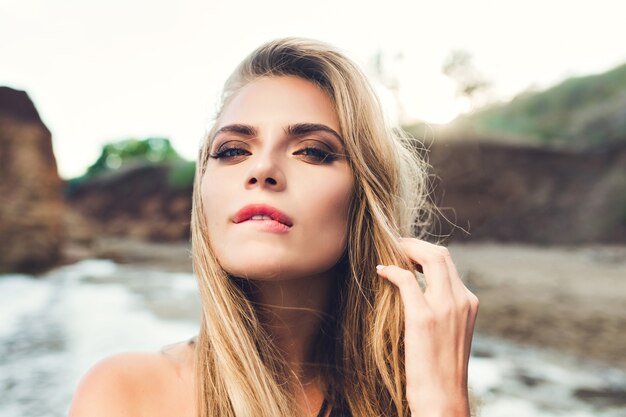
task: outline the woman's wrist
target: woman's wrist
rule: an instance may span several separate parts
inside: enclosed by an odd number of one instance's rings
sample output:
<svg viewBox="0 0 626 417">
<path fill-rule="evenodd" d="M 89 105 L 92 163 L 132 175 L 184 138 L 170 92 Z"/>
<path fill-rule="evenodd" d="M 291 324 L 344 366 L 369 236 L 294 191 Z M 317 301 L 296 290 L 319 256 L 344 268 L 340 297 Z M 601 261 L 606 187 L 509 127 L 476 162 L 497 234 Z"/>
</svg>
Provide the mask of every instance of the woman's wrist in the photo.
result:
<svg viewBox="0 0 626 417">
<path fill-rule="evenodd" d="M 424 393 L 418 398 L 408 398 L 409 402 L 409 408 L 411 412 L 411 416 L 428 417 L 470 417 L 469 396 L 467 390 L 459 393 L 440 392 L 436 393 L 432 392 L 428 393 Z"/>
</svg>

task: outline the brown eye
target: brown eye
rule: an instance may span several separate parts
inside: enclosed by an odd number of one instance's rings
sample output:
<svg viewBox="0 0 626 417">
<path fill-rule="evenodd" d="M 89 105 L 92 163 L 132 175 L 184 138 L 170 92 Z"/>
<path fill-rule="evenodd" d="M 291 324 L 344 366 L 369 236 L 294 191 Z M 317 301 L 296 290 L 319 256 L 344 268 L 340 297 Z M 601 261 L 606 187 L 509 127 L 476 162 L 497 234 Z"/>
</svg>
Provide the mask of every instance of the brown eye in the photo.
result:
<svg viewBox="0 0 626 417">
<path fill-rule="evenodd" d="M 245 150 L 238 148 L 231 148 L 220 152 L 218 155 L 219 158 L 226 158 L 238 156 L 243 155 L 245 155 Z"/>
<path fill-rule="evenodd" d="M 305 155 L 309 159 L 315 162 L 320 163 L 330 163 L 336 159 L 336 157 L 330 153 L 321 149 L 314 147 L 308 147 L 293 153 L 296 154 Z"/>
<path fill-rule="evenodd" d="M 240 156 L 244 156 L 250 153 L 245 149 L 234 146 L 231 146 L 224 149 L 220 149 L 217 153 L 210 155 L 211 158 L 221 160 L 230 160 Z"/>
</svg>

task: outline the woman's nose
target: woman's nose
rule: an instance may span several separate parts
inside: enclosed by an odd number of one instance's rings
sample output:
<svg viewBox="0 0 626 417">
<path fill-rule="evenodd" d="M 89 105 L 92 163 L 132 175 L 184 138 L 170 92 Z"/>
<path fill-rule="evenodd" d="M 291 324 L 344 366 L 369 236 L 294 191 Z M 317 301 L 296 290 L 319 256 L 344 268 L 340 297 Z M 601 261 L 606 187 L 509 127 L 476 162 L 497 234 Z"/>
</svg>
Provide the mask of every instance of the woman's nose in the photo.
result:
<svg viewBox="0 0 626 417">
<path fill-rule="evenodd" d="M 246 188 L 260 187 L 277 191 L 284 189 L 286 185 L 286 181 L 284 173 L 277 160 L 277 155 L 270 155 L 268 151 L 263 154 L 259 154 L 255 160 L 249 172 L 246 182 Z"/>
</svg>

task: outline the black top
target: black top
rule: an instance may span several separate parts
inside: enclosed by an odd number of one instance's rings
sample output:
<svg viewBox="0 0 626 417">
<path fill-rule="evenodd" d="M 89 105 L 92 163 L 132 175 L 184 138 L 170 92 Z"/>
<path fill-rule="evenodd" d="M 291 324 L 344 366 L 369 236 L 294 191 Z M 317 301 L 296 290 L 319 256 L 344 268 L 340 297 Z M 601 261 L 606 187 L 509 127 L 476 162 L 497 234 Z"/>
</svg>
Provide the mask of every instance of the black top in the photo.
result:
<svg viewBox="0 0 626 417">
<path fill-rule="evenodd" d="M 324 399 L 319 412 L 317 416 L 318 417 L 323 417 L 325 413 L 328 406 L 326 399 Z M 332 411 L 331 414 L 332 416 Z"/>
<path fill-rule="evenodd" d="M 331 411 L 329 417 L 350 417 L 350 414 L 348 413 L 341 407 L 334 406 Z M 323 402 L 317 417 L 323 417 L 328 407 L 328 403 L 326 399 L 325 398 Z"/>
</svg>

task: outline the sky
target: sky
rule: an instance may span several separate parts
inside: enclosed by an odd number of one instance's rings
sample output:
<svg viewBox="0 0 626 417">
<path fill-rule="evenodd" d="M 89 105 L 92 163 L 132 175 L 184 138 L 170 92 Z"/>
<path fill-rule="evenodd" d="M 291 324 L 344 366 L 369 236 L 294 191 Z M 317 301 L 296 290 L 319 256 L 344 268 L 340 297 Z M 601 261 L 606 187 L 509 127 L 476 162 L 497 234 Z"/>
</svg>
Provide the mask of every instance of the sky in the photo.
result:
<svg viewBox="0 0 626 417">
<path fill-rule="evenodd" d="M 468 108 L 468 103 L 455 97 L 455 83 L 440 72 L 443 63 L 453 50 L 466 50 L 472 57 L 473 66 L 491 83 L 491 99 L 504 101 L 527 89 L 545 89 L 568 77 L 600 73 L 626 62 L 626 3 L 620 0 L 464 0 L 410 1 L 320 0 L 309 2 L 274 0 L 256 1 L 64 0 L 0 0 L 0 85 L 27 91 L 51 133 L 60 176 L 68 178 L 80 175 L 97 159 L 104 144 L 128 138 L 167 137 L 183 157 L 193 160 L 214 116 L 221 87 L 238 62 L 263 42 L 283 36 L 300 36 L 326 41 L 341 49 L 369 74 L 391 120 L 398 120 L 399 112 L 393 95 L 372 69 L 372 61 L 378 50 L 383 52 L 387 77 L 398 80 L 403 121 L 422 120 L 432 123 L 446 123 Z"/>
</svg>

